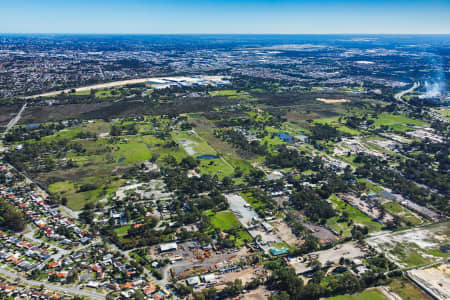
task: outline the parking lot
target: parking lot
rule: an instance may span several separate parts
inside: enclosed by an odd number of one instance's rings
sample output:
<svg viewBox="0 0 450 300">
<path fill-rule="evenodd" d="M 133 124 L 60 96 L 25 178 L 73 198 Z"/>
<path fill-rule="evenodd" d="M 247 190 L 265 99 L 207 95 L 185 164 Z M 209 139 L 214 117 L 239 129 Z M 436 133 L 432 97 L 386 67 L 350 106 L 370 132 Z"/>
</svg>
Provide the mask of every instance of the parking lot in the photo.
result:
<svg viewBox="0 0 450 300">
<path fill-rule="evenodd" d="M 230 206 L 230 209 L 236 216 L 240 221 L 246 228 L 251 227 L 251 223 L 256 220 L 260 220 L 258 215 L 253 209 L 245 200 L 241 195 L 237 194 L 227 194 L 225 196 Z"/>
</svg>

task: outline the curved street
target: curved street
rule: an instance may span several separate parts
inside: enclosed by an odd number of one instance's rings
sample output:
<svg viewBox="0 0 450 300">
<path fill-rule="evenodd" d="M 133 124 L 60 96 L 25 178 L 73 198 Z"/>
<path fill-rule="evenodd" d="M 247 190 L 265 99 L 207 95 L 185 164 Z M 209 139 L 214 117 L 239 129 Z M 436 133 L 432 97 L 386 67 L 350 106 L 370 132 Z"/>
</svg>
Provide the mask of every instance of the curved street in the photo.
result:
<svg viewBox="0 0 450 300">
<path fill-rule="evenodd" d="M 88 297 L 94 299 L 107 299 L 104 295 L 97 293 L 84 290 L 80 289 L 76 287 L 62 286 L 51 284 L 44 281 L 29 280 L 21 276 L 0 267 L 0 274 L 8 277 L 13 280 L 19 279 L 21 283 L 26 284 L 30 286 L 39 286 L 43 285 L 46 288 L 50 290 L 77 295 Z"/>
</svg>

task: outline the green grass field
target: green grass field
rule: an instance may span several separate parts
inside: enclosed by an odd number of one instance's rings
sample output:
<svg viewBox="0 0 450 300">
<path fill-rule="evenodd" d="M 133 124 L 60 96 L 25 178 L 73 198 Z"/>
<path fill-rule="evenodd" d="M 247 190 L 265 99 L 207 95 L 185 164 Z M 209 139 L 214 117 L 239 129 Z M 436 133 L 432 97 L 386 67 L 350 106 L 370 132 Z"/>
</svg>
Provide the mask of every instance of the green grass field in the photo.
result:
<svg viewBox="0 0 450 300">
<path fill-rule="evenodd" d="M 235 240 L 235 246 L 238 247 L 239 247 L 245 244 L 245 241 L 250 242 L 254 241 L 253 240 L 253 239 L 250 235 L 246 230 L 241 230 L 237 232 L 237 236 L 230 237 L 232 238 L 230 239 Z"/>
<path fill-rule="evenodd" d="M 224 96 L 230 99 L 252 100 L 253 100 L 253 98 L 248 92 L 233 90 L 222 90 L 218 91 L 212 91 L 208 93 L 212 96 Z"/>
<path fill-rule="evenodd" d="M 121 96 L 121 92 L 119 90 L 115 89 L 107 89 L 103 90 L 96 90 L 95 93 L 95 97 L 98 98 L 118 98 Z"/>
<path fill-rule="evenodd" d="M 392 214 L 397 216 L 403 221 L 407 223 L 411 223 L 411 225 L 417 225 L 422 223 L 422 220 L 406 208 L 395 202 L 388 202 L 383 204 L 383 206 L 386 210 Z"/>
<path fill-rule="evenodd" d="M 158 160 L 162 165 L 166 155 L 173 155 L 178 161 L 187 155 L 183 149 L 174 147 L 164 147 L 170 141 L 164 141 L 152 135 L 141 135 L 114 138 L 110 137 L 78 140 L 74 138 L 83 131 L 98 134 L 110 132 L 110 124 L 103 121 L 97 121 L 77 127 L 62 130 L 53 135 L 41 139 L 48 142 L 58 140 L 71 140 L 75 143 L 80 144 L 85 151 L 79 152 L 66 152 L 64 157 L 52 157 L 56 160 L 71 159 L 75 164 L 74 168 L 59 168 L 50 172 L 41 173 L 37 175 L 39 181 L 45 183 L 50 178 L 56 178 L 57 180 L 52 179 L 53 183 L 48 186 L 50 192 L 58 196 L 67 198 L 69 208 L 79 210 L 87 203 L 101 199 L 112 193 L 122 184 L 123 180 L 114 180 L 127 169 L 149 159 L 155 154 L 159 154 Z M 96 189 L 78 193 L 79 187 L 88 183 L 95 184 Z"/>
<path fill-rule="evenodd" d="M 90 90 L 84 90 L 80 91 L 76 91 L 75 93 L 71 93 L 74 95 L 88 95 L 90 94 Z"/>
<path fill-rule="evenodd" d="M 172 135 L 173 137 L 187 153 L 191 153 L 193 157 L 204 155 L 218 155 L 215 149 L 204 139 L 199 135 L 193 134 L 189 134 L 186 132 L 173 132 Z M 216 159 L 204 159 L 200 160 L 200 164 L 198 168 L 200 169 L 200 174 L 207 174 L 212 176 L 216 175 L 220 178 L 234 174 L 234 167 L 229 163 L 225 157 L 220 157 Z"/>
<path fill-rule="evenodd" d="M 443 115 L 448 119 L 450 119 L 450 109 L 442 109 L 438 111 L 439 113 Z"/>
<path fill-rule="evenodd" d="M 114 229 L 114 232 L 116 232 L 118 236 L 125 236 L 130 228 L 131 228 L 131 225 L 128 225 L 124 226 Z"/>
<path fill-rule="evenodd" d="M 325 299 L 332 300 L 385 300 L 387 299 L 380 291 L 376 290 L 366 290 L 362 292 L 350 295 L 349 294 L 343 295 L 327 298 Z"/>
<path fill-rule="evenodd" d="M 239 221 L 231 211 L 222 211 L 211 215 L 210 218 L 211 224 L 216 228 L 220 229 L 221 231 L 233 229 L 231 228 L 237 228 L 242 225 Z"/>
<path fill-rule="evenodd" d="M 338 117 L 334 117 L 330 118 L 325 118 L 314 120 L 314 123 L 327 124 L 334 127 L 338 130 L 342 132 L 347 133 L 351 135 L 355 135 L 357 136 L 361 135 L 361 132 L 357 130 L 350 128 L 338 122 Z"/>
<path fill-rule="evenodd" d="M 76 136 L 82 132 L 82 128 L 80 127 L 71 127 L 73 128 L 64 129 L 59 131 L 53 135 L 51 136 L 46 136 L 41 139 L 42 142 L 61 141 L 62 140 L 71 140 L 75 139 Z"/>
<path fill-rule="evenodd" d="M 57 182 L 49 185 L 49 192 L 58 196 L 68 198 L 67 206 L 73 210 L 79 210 L 83 208 L 86 203 L 93 202 L 101 199 L 114 192 L 125 180 L 110 180 L 110 176 L 104 175 L 105 176 L 91 177 L 85 177 L 80 179 L 82 180 L 75 182 L 69 181 Z M 77 192 L 80 186 L 87 183 L 94 184 L 98 187 L 93 190 L 82 192 Z"/>
<path fill-rule="evenodd" d="M 221 231 L 226 231 L 232 229 L 237 229 L 243 226 L 233 213 L 229 211 L 223 211 L 215 213 L 209 211 L 205 213 L 210 217 L 211 225 L 215 228 L 219 229 Z M 239 247 L 245 244 L 245 241 L 250 242 L 254 240 L 250 235 L 245 229 L 240 229 L 242 230 L 237 231 L 236 235 L 229 236 L 229 239 L 234 240 L 237 247 Z"/>
<path fill-rule="evenodd" d="M 189 148 L 194 153 L 193 156 L 208 154 L 216 155 L 216 151 L 203 139 L 199 135 L 193 134 L 189 134 L 186 132 L 172 132 L 171 134 L 174 139 L 181 145 L 185 148 Z M 185 150 L 187 152 L 189 151 Z"/>
<path fill-rule="evenodd" d="M 383 125 L 397 131 L 404 131 L 409 129 L 411 128 L 407 125 L 409 124 L 414 125 L 426 125 L 426 123 L 416 119 L 409 118 L 403 115 L 396 115 L 388 113 L 379 114 L 377 119 L 372 119 L 374 120 L 374 124 L 373 125 L 378 128 L 379 127 Z"/>
<path fill-rule="evenodd" d="M 429 295 L 424 292 L 419 288 L 413 284 L 408 280 L 404 279 L 395 279 L 388 285 L 394 293 L 398 295 L 404 300 L 414 300 L 418 299 L 425 300 L 432 300 L 432 299 Z"/>
</svg>

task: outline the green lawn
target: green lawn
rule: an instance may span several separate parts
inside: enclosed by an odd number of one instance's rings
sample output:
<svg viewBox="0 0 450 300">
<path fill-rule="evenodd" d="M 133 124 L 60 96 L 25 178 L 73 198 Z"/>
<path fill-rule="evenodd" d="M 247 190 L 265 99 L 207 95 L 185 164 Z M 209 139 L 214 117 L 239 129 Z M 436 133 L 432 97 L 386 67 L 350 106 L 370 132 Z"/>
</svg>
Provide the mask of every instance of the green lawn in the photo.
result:
<svg viewBox="0 0 450 300">
<path fill-rule="evenodd" d="M 237 232 L 238 237 L 237 235 L 236 237 L 234 236 L 230 238 L 233 240 L 235 240 L 235 246 L 238 247 L 239 247 L 245 244 L 245 239 L 247 242 L 251 242 L 254 240 L 246 230 L 241 230 Z"/>
<path fill-rule="evenodd" d="M 266 142 L 268 146 L 272 147 L 284 144 L 288 144 L 282 140 L 278 137 L 277 136 L 267 135 L 259 142 L 262 144 L 266 144 Z"/>
<path fill-rule="evenodd" d="M 240 222 L 231 211 L 222 211 L 214 214 L 210 216 L 210 220 L 212 225 L 217 228 L 218 228 L 222 231 L 227 230 L 241 226 Z"/>
<path fill-rule="evenodd" d="M 234 228 L 238 228 L 242 226 L 240 222 L 236 217 L 231 211 L 223 211 L 215 213 L 211 211 L 207 211 L 206 213 L 210 218 L 211 223 L 214 228 L 218 228 L 221 231 L 226 231 Z M 240 229 L 242 230 L 237 231 L 236 235 L 229 236 L 229 240 L 230 239 L 235 241 L 235 247 L 239 247 L 245 244 L 245 241 L 250 242 L 254 240 L 250 235 L 245 229 Z"/>
<path fill-rule="evenodd" d="M 376 290 L 366 290 L 362 292 L 350 295 L 349 294 L 343 295 L 327 298 L 325 299 L 332 300 L 385 300 L 387 299 L 380 291 Z"/>
<path fill-rule="evenodd" d="M 124 226 L 114 229 L 114 232 L 116 232 L 118 236 L 122 236 L 126 235 L 128 231 L 131 227 L 131 225 L 127 225 L 125 226 Z"/>
<path fill-rule="evenodd" d="M 49 192 L 51 193 L 64 192 L 62 193 L 69 192 L 75 190 L 74 183 L 70 181 L 66 181 L 62 182 L 57 182 L 50 185 L 49 186 Z"/>
<path fill-rule="evenodd" d="M 279 242 L 271 245 L 272 248 L 280 249 L 284 248 L 291 249 L 293 248 L 288 244 L 285 242 Z"/>
</svg>

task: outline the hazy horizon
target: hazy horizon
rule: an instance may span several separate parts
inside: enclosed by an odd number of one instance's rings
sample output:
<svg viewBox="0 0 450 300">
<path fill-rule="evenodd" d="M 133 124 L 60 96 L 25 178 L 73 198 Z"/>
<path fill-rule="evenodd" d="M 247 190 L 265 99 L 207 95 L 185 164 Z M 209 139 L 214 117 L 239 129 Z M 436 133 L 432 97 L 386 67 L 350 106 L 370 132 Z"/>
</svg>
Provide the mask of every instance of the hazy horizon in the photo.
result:
<svg viewBox="0 0 450 300">
<path fill-rule="evenodd" d="M 428 1 L 384 0 L 375 2 L 367 0 L 360 1 L 350 0 L 341 1 L 247 0 L 240 1 L 234 0 L 194 0 L 189 2 L 178 0 L 157 0 L 153 1 L 133 0 L 125 2 L 117 0 L 66 1 L 48 0 L 37 1 L 27 0 L 19 0 L 2 4 L 0 15 L 0 33 L 20 33 L 89 34 L 450 34 L 450 2 L 436 0 Z"/>
</svg>

